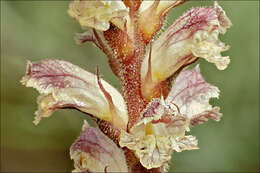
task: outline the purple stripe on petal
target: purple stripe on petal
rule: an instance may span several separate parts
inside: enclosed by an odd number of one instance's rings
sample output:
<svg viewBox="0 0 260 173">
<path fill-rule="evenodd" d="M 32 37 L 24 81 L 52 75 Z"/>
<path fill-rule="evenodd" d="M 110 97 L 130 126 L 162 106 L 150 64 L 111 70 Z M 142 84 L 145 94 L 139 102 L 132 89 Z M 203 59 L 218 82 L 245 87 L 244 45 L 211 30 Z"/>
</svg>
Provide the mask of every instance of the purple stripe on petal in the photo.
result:
<svg viewBox="0 0 260 173">
<path fill-rule="evenodd" d="M 209 103 L 210 98 L 218 98 L 219 94 L 219 89 L 216 87 L 206 82 L 200 73 L 199 64 L 194 69 L 181 72 L 173 84 L 173 87 L 170 92 L 165 102 L 169 104 L 174 102 L 179 108 L 181 113 L 187 115 L 190 120 L 192 125 L 199 123 L 205 122 L 209 119 L 214 119 L 218 122 L 222 114 L 218 112 L 220 110 L 217 107 L 213 108 Z"/>
<path fill-rule="evenodd" d="M 105 170 L 108 172 L 126 172 L 128 171 L 126 163 L 125 158 L 124 152 L 119 148 L 117 146 L 113 141 L 103 134 L 100 130 L 96 128 L 90 127 L 86 121 L 85 121 L 82 128 L 82 132 L 80 136 L 72 145 L 70 149 L 71 158 L 74 160 L 75 170 L 77 172 L 89 171 L 92 172 L 104 172 Z"/>
</svg>

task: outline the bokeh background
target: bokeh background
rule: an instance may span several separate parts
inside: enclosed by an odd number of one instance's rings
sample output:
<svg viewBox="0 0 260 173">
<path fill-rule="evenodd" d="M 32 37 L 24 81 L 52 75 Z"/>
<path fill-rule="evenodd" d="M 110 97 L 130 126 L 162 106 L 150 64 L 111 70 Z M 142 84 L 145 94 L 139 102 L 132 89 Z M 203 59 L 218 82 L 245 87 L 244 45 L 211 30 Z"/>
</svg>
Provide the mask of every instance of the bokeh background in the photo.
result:
<svg viewBox="0 0 260 173">
<path fill-rule="evenodd" d="M 104 55 L 90 43 L 79 46 L 75 44 L 73 37 L 76 32 L 83 32 L 77 22 L 67 15 L 69 1 L 13 1 L 1 1 L 1 172 L 70 172 L 73 168 L 73 163 L 70 159 L 69 148 L 79 134 L 84 120 L 88 116 L 73 110 L 58 110 L 49 119 L 43 119 L 37 127 L 33 125 L 34 112 L 37 108 L 36 99 L 38 95 L 35 89 L 23 87 L 19 81 L 24 74 L 27 60 L 36 61 L 48 58 L 60 58 L 71 62 L 93 73 L 97 64 L 104 79 L 119 88 L 118 81 L 109 68 Z M 199 139 L 200 150 L 188 151 L 180 153 L 174 153 L 169 172 L 259 172 L 259 166 L 259 1 L 219 1 L 232 21 L 233 26 L 225 35 L 221 35 L 221 40 L 230 45 L 231 49 L 223 53 L 230 56 L 232 61 L 228 68 L 223 71 L 218 71 L 215 66 L 200 59 L 201 70 L 207 81 L 219 87 L 221 95 L 219 100 L 213 100 L 212 103 L 221 107 L 221 111 L 224 115 L 219 123 L 211 121 L 207 123 L 193 128 L 191 133 Z M 191 1 L 172 10 L 168 19 L 168 25 L 185 11 L 194 6 L 212 5 L 214 1 Z"/>
</svg>

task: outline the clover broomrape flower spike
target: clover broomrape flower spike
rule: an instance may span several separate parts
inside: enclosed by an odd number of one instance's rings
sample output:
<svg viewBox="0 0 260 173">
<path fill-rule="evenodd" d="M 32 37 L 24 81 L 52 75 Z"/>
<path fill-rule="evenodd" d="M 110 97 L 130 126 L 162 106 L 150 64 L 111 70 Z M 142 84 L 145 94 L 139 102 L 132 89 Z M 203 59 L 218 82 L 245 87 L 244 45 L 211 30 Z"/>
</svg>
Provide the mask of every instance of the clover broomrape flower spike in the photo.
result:
<svg viewBox="0 0 260 173">
<path fill-rule="evenodd" d="M 219 89 L 206 82 L 200 73 L 199 64 L 192 69 L 185 69 L 191 64 L 202 58 L 216 65 L 219 70 L 225 69 L 229 63 L 229 57 L 222 57 L 221 52 L 227 50 L 227 46 L 218 39 L 219 33 L 224 34 L 232 24 L 221 7 L 215 2 L 213 7 L 201 7 L 191 9 L 178 19 L 163 33 L 153 42 L 154 37 L 161 29 L 165 21 L 168 12 L 173 8 L 183 4 L 186 0 L 177 0 L 167 1 L 161 0 L 151 1 L 131 0 L 105 1 L 99 0 L 93 1 L 75 0 L 70 3 L 68 13 L 76 19 L 85 31 L 75 37 L 77 43 L 93 42 L 107 56 L 109 64 L 113 72 L 119 79 L 121 86 L 122 96 L 117 90 L 100 78 L 98 68 L 96 75 L 83 70 L 77 66 L 65 61 L 53 59 L 45 60 L 35 63 L 28 62 L 26 75 L 21 82 L 28 87 L 35 87 L 41 94 L 38 99 L 38 108 L 34 123 L 38 124 L 42 117 L 48 117 L 58 108 L 74 108 L 92 116 L 99 128 L 90 127 L 87 122 L 84 122 L 81 135 L 70 148 L 71 157 L 74 161 L 75 172 L 165 172 L 174 151 L 179 152 L 186 150 L 198 149 L 198 141 L 194 136 L 185 134 L 194 126 L 205 122 L 211 119 L 219 121 L 222 115 L 219 107 L 214 107 L 209 104 L 210 98 L 219 98 Z"/>
</svg>

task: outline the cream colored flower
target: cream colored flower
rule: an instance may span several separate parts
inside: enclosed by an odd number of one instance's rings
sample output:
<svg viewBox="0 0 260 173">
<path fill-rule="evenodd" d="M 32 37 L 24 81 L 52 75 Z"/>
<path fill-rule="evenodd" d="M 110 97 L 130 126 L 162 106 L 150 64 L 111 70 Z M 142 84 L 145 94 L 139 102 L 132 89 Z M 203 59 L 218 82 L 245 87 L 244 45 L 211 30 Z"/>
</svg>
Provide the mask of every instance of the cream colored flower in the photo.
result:
<svg viewBox="0 0 260 173">
<path fill-rule="evenodd" d="M 188 11 L 171 25 L 158 39 L 153 42 L 151 49 L 151 74 L 147 74 L 149 67 L 149 54 L 148 52 L 142 66 L 142 81 L 144 94 L 145 96 L 151 94 L 146 91 L 156 86 L 159 82 L 163 81 L 174 74 L 179 69 L 196 60 L 197 56 L 203 58 L 210 62 L 215 64 L 220 71 L 226 68 L 230 61 L 229 56 L 222 57 L 221 52 L 226 50 L 230 47 L 227 46 L 218 39 L 219 33 L 224 34 L 231 25 L 230 21 L 220 6 L 216 2 L 213 7 L 208 7 L 194 8 Z M 146 76 L 150 76 L 150 80 L 153 84 L 146 84 Z"/>
<path fill-rule="evenodd" d="M 197 66 L 193 69 L 184 71 L 178 75 L 168 96 L 165 100 L 163 98 L 159 99 L 154 99 L 147 105 L 146 109 L 142 112 L 140 120 L 131 128 L 129 134 L 122 130 L 120 138 L 120 147 L 126 147 L 134 151 L 136 155 L 140 160 L 141 164 L 148 169 L 160 167 L 167 163 L 171 159 L 172 151 L 182 152 L 180 151 L 187 150 L 198 149 L 196 137 L 190 136 L 185 136 L 185 132 L 190 130 L 190 128 L 196 124 L 202 123 L 208 121 L 208 119 L 212 119 L 219 121 L 222 114 L 218 112 L 220 108 L 216 107 L 213 108 L 209 103 L 210 98 L 218 97 L 219 92 L 218 88 L 207 83 L 206 83 L 200 73 L 199 66 Z"/>
<path fill-rule="evenodd" d="M 68 11 L 69 15 L 70 15 L 78 21 L 82 27 L 83 28 L 85 29 L 89 27 L 99 30 L 103 31 L 108 30 L 110 26 L 110 22 L 119 27 L 123 27 L 124 23 L 124 17 L 128 15 L 128 9 L 124 4 L 122 1 L 108 1 L 96 0 L 98 1 L 90 0 L 75 0 L 71 2 L 70 7 Z"/>
<path fill-rule="evenodd" d="M 113 123 L 116 127 L 125 129 L 128 122 L 127 112 L 124 100 L 120 93 L 113 87 L 103 80 L 99 79 L 99 77 L 82 69 L 77 66 L 65 61 L 53 59 L 49 59 L 36 63 L 28 62 L 26 76 L 22 78 L 22 83 L 28 87 L 32 87 L 37 89 L 41 95 L 38 98 L 38 112 L 37 110 L 34 123 L 38 124 L 42 117 L 49 117 L 56 109 L 63 108 L 75 108 L 99 118 Z"/>
<path fill-rule="evenodd" d="M 194 137 L 190 136 L 185 136 L 185 131 L 189 131 L 189 121 L 185 116 L 172 111 L 167 104 L 165 106 L 164 100 L 156 99 L 150 102 L 143 114 L 141 118 L 137 124 L 131 128 L 130 133 L 127 133 L 124 131 L 121 132 L 120 141 L 120 147 L 126 147 L 134 151 L 136 155 L 140 160 L 141 164 L 148 169 L 160 167 L 167 163 L 171 158 L 173 150 L 180 151 L 191 149 L 197 149 L 197 141 Z M 191 141 L 189 142 L 187 141 L 187 137 Z M 184 140 L 188 142 L 184 142 Z"/>
</svg>

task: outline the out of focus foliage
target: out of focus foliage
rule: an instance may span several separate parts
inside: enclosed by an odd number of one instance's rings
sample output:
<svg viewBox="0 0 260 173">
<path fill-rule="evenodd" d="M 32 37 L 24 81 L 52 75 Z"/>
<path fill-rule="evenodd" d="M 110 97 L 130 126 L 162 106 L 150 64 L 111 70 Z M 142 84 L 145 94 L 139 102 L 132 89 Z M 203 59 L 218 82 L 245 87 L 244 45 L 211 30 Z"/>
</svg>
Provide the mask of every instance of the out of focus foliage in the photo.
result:
<svg viewBox="0 0 260 173">
<path fill-rule="evenodd" d="M 33 113 L 37 109 L 36 98 L 38 94 L 35 90 L 22 86 L 19 81 L 24 74 L 27 60 L 36 61 L 48 58 L 60 58 L 71 62 L 93 73 L 94 68 L 98 65 L 104 79 L 119 88 L 118 81 L 109 68 L 104 54 L 90 43 L 80 46 L 75 44 L 73 37 L 76 32 L 82 32 L 77 22 L 68 16 L 66 12 L 69 2 L 65 1 L 1 1 L 1 171 L 7 172 L 12 171 L 18 172 L 22 171 L 29 172 L 42 171 L 40 172 L 72 171 L 73 164 L 69 157 L 69 148 L 80 132 L 83 121 L 88 116 L 73 110 L 59 110 L 51 117 L 42 121 L 36 128 L 32 122 L 34 117 Z M 221 38 L 225 43 L 231 45 L 231 49 L 223 54 L 231 56 L 231 65 L 224 71 L 218 71 L 214 65 L 201 60 L 201 70 L 207 81 L 219 87 L 221 94 L 220 99 L 211 101 L 216 105 L 220 105 L 223 116 L 222 120 L 218 123 L 212 121 L 203 125 L 195 127 L 192 132 L 198 138 L 200 150 L 178 153 L 174 153 L 170 171 L 183 172 L 181 171 L 196 172 L 204 171 L 209 172 L 225 172 L 238 171 L 246 172 L 257 171 L 259 167 L 259 61 L 259 1 L 219 1 L 224 8 L 233 23 L 233 27 Z M 213 5 L 211 1 L 192 1 L 172 10 L 169 16 L 168 24 L 172 23 L 174 19 L 193 6 Z"/>
</svg>

